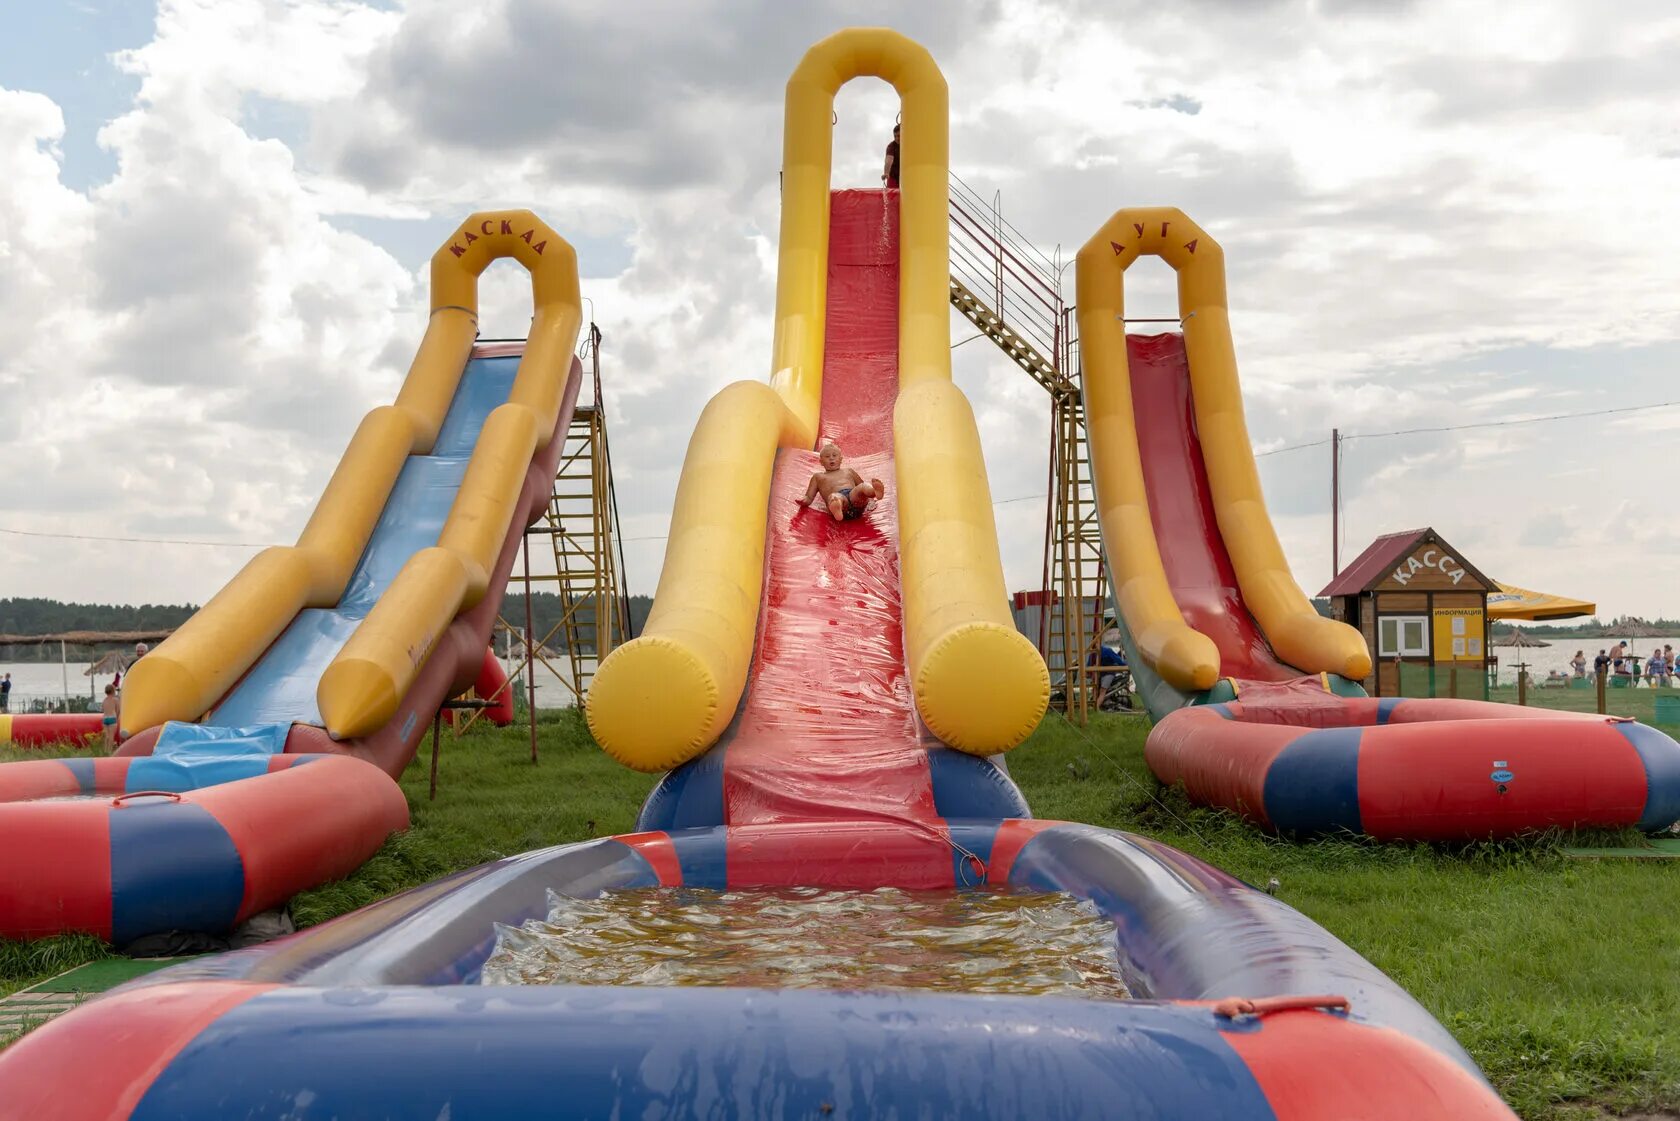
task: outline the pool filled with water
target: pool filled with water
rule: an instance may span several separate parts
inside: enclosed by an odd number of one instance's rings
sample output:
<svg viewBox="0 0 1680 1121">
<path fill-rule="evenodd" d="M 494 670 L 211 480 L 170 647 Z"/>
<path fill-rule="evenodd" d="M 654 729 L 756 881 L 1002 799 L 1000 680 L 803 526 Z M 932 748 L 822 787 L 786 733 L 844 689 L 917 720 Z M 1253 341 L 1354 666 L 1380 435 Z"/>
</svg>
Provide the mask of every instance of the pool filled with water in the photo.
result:
<svg viewBox="0 0 1680 1121">
<path fill-rule="evenodd" d="M 1068 895 L 989 892 L 842 891 L 811 888 L 723 892 L 684 888 L 655 888 L 609 892 L 590 900 L 549 893 L 549 915 L 516 927 L 497 923 L 497 942 L 482 971 L 482 983 L 501 985 L 579 984 L 732 986 L 949 991 L 998 994 L 1057 994 L 1125 1000 L 1112 925 L 1088 902 Z"/>
</svg>

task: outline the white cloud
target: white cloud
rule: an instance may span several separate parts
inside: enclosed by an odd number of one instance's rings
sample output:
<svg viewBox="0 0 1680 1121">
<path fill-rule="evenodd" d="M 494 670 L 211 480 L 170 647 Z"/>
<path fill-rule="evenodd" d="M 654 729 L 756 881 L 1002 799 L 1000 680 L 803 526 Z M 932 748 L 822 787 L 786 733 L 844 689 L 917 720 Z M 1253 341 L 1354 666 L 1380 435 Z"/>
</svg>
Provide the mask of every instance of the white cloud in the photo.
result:
<svg viewBox="0 0 1680 1121">
<path fill-rule="evenodd" d="M 631 538 L 662 534 L 681 453 L 701 404 L 721 384 L 768 370 L 782 83 L 804 46 L 844 23 L 908 19 L 951 80 L 954 166 L 1031 237 L 1068 255 L 1119 205 L 1178 204 L 1224 242 L 1252 433 L 1268 449 L 1321 440 L 1332 426 L 1362 434 L 1669 399 L 1678 355 L 1680 128 L 1673 122 L 1680 24 L 1663 5 L 1469 4 L 1001 2 L 977 20 L 961 4 L 658 4 L 649 9 L 553 0 L 501 0 L 472 7 L 418 0 L 397 11 L 348 0 L 162 0 L 154 40 L 115 61 L 141 82 L 134 104 L 99 134 L 118 161 L 114 178 L 83 193 L 63 186 L 55 147 L 65 128 L 57 106 L 36 92 L 0 89 L 0 478 L 0 525 L 40 530 L 278 542 L 294 536 L 361 413 L 391 396 L 423 325 L 424 272 L 414 247 L 354 218 L 400 219 L 441 236 L 470 209 L 528 204 L 580 245 L 600 244 L 628 266 L 585 287 L 602 327 L 621 506 Z M 1605 564 L 1631 547 L 1670 557 L 1661 502 L 1613 481 L 1676 460 L 1674 416 L 1653 412 L 1600 421 L 1348 444 L 1349 553 L 1380 531 L 1431 523 L 1501 579 L 1597 598 L 1606 611 L 1680 614 L 1672 564 Z M 8 540 L 0 561 L 0 593 L 129 600 L 203 600 L 250 551 Z M 1041 391 L 977 342 L 956 352 L 957 377 L 974 402 L 997 496 L 1043 492 L 1047 425 Z M 1328 569 L 1326 449 L 1261 459 L 1280 533 L 1301 574 Z M 886 87 L 863 83 L 841 95 L 835 180 L 871 183 L 894 102 Z M 997 511 L 1011 584 L 1038 582 L 1043 508 L 1015 502 Z M 509 268 L 484 278 L 485 333 L 518 333 L 529 312 L 522 276 Z M 1130 307 L 1150 314 L 1171 310 L 1171 277 L 1140 268 Z M 651 589 L 663 543 L 628 542 L 633 584 Z M 259 108 L 296 127 L 255 129 Z"/>
</svg>

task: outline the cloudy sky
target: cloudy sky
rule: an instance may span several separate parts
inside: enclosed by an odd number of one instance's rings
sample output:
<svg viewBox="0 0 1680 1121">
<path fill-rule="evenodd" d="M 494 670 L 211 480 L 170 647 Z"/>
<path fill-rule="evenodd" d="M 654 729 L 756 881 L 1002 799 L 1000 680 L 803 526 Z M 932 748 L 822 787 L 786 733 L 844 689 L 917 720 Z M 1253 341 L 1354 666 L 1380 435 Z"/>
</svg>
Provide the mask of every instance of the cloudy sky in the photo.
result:
<svg viewBox="0 0 1680 1121">
<path fill-rule="evenodd" d="M 1362 434 L 1485 423 L 1469 430 L 1357 439 L 1345 446 L 1345 560 L 1380 532 L 1431 524 L 1497 579 L 1595 599 L 1605 614 L 1680 615 L 1680 407 L 1520 425 L 1494 423 L 1680 400 L 1680 16 L 1669 2 L 1523 2 L 948 0 L 886 2 L 451 0 L 43 0 L 9 15 L 0 68 L 0 594 L 118 602 L 203 601 L 261 545 L 293 540 L 361 414 L 392 397 L 425 322 L 424 261 L 463 215 L 477 208 L 531 206 L 576 244 L 603 347 L 609 414 L 633 590 L 652 590 L 681 452 L 699 407 L 723 383 L 769 373 L 782 83 L 807 44 L 848 23 L 890 22 L 930 47 L 951 82 L 953 168 L 1048 253 L 1070 254 L 1118 206 L 1177 204 L 1226 245 L 1238 353 L 1269 503 L 1300 583 L 1315 592 L 1330 576 L 1329 429 Z M 957 375 L 981 419 L 1011 587 L 1039 582 L 1047 413 L 1039 390 L 983 341 L 955 351 Z M 873 79 L 848 85 L 837 103 L 835 185 L 874 185 L 897 99 Z M 530 305 L 522 272 L 500 265 L 485 276 L 486 335 L 519 334 Z M 1171 313 L 1165 265 L 1133 269 L 1129 310 Z"/>
</svg>

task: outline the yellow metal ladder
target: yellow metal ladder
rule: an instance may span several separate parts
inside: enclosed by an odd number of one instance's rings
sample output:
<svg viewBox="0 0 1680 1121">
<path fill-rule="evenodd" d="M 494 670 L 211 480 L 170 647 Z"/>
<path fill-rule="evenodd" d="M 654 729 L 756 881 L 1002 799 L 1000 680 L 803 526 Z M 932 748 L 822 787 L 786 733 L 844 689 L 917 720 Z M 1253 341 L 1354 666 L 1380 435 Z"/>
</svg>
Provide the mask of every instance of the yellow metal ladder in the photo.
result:
<svg viewBox="0 0 1680 1121">
<path fill-rule="evenodd" d="M 1049 394 L 1052 413 L 1049 509 L 1046 523 L 1044 584 L 1052 594 L 1036 642 L 1049 667 L 1053 684 L 1061 683 L 1059 704 L 1064 714 L 1083 722 L 1096 693 L 1096 667 L 1088 665 L 1100 642 L 1108 593 L 1089 454 L 1072 309 L 1062 301 L 1061 263 L 1045 255 L 1003 219 L 997 197 L 987 203 L 954 173 L 950 183 L 950 297 L 952 306 Z"/>
</svg>

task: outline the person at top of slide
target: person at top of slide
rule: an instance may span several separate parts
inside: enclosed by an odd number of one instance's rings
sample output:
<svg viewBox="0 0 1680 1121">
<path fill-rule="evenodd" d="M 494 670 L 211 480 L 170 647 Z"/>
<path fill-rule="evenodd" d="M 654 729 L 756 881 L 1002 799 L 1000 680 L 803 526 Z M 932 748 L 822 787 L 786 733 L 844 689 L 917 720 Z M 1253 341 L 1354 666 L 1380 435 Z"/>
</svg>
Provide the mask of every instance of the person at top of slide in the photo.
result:
<svg viewBox="0 0 1680 1121">
<path fill-rule="evenodd" d="M 895 124 L 892 134 L 893 138 L 886 147 L 883 171 L 881 177 L 885 186 L 889 188 L 897 188 L 899 184 L 900 152 L 900 125 Z"/>
<path fill-rule="evenodd" d="M 795 501 L 801 507 L 809 505 L 819 494 L 835 521 L 861 519 L 869 502 L 884 496 L 885 486 L 877 477 L 865 482 L 857 472 L 844 466 L 841 448 L 830 442 L 821 449 L 819 456 L 823 470 L 812 474 L 803 497 Z"/>
</svg>

